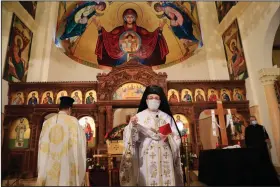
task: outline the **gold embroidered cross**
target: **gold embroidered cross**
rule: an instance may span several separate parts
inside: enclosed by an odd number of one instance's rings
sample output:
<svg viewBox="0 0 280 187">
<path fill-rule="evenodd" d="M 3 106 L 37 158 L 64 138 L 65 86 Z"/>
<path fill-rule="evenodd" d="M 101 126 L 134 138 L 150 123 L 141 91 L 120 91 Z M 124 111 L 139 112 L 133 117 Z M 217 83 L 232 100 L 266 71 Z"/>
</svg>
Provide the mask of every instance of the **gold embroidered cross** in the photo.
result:
<svg viewBox="0 0 280 187">
<path fill-rule="evenodd" d="M 170 170 L 167 168 L 165 168 L 163 173 L 165 177 L 169 177 L 167 176 L 170 174 Z"/>
<path fill-rule="evenodd" d="M 170 180 L 167 180 L 164 184 L 167 186 L 169 186 L 171 184 Z"/>
<path fill-rule="evenodd" d="M 164 155 L 163 155 L 165 158 L 166 160 L 168 155 L 169 156 L 167 152 L 166 151 Z"/>
<path fill-rule="evenodd" d="M 153 151 L 151 155 L 150 155 L 152 158 L 153 160 L 156 155 Z"/>
<path fill-rule="evenodd" d="M 151 186 L 156 186 L 157 184 L 154 180 L 151 184 Z"/>
</svg>

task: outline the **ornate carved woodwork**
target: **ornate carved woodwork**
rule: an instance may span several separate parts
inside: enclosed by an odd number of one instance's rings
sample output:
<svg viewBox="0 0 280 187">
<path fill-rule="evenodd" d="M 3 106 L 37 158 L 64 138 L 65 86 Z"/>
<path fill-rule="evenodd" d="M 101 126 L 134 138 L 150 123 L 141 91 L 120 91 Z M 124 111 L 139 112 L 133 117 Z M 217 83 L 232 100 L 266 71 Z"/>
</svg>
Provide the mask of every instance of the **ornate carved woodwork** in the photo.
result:
<svg viewBox="0 0 280 187">
<path fill-rule="evenodd" d="M 151 67 L 142 65 L 138 61 L 134 60 L 130 60 L 122 65 L 113 68 L 111 72 L 107 74 L 103 73 L 101 73 L 97 75 L 98 85 L 98 90 L 97 97 L 99 101 L 107 101 L 112 100 L 113 96 L 113 93 L 121 86 L 126 83 L 134 82 L 137 83 L 144 85 L 142 86 L 154 85 L 158 85 L 162 86 L 165 92 L 167 92 L 167 84 L 166 80 L 167 78 L 167 74 L 165 73 L 155 73 L 152 69 Z"/>
<path fill-rule="evenodd" d="M 10 105 L 5 106 L 4 134 L 4 139 L 2 159 L 2 163 L 8 163 L 9 159 L 13 155 L 21 154 L 23 159 L 21 171 L 28 171 L 31 175 L 36 176 L 37 172 L 37 164 L 38 142 L 42 126 L 45 116 L 49 114 L 58 112 L 58 105 L 54 104 L 49 104 L 26 105 L 28 101 L 27 96 L 32 91 L 38 91 L 40 103 L 42 96 L 45 91 L 53 91 L 54 95 L 53 101 L 56 101 L 57 93 L 62 90 L 66 90 L 69 96 L 74 90 L 81 90 L 83 97 L 83 103 L 85 99 L 85 94 L 90 90 L 95 90 L 97 93 L 97 100 L 94 104 L 80 104 L 74 105 L 72 115 L 78 118 L 86 116 L 90 116 L 95 120 L 96 128 L 96 140 L 98 143 L 96 148 L 97 152 L 106 151 L 106 145 L 104 139 L 105 134 L 112 129 L 113 125 L 114 114 L 113 110 L 120 108 L 137 108 L 139 104 L 140 100 L 112 100 L 114 92 L 125 83 L 138 83 L 144 86 L 155 84 L 163 87 L 166 94 L 169 89 L 176 89 L 181 95 L 181 91 L 186 88 L 190 89 L 194 93 L 195 88 L 200 88 L 204 90 L 207 98 L 207 90 L 211 88 L 218 90 L 225 88 L 231 90 L 238 88 L 244 90 L 243 94 L 245 94 L 245 81 L 167 81 L 167 73 L 155 73 L 152 68 L 142 65 L 134 60 L 130 61 L 113 69 L 109 74 L 102 73 L 97 75 L 97 82 L 52 82 L 10 83 L 8 96 L 9 100 L 9 104 L 11 104 L 11 99 L 12 93 L 23 92 L 25 105 Z M 170 103 L 171 109 L 173 114 L 182 114 L 186 116 L 189 122 L 192 136 L 192 150 L 198 155 L 202 147 L 200 138 L 199 119 L 200 113 L 207 109 L 216 109 L 216 102 L 204 101 L 206 102 L 176 102 Z M 24 149 L 8 149 L 9 137 L 9 128 L 13 120 L 20 117 L 26 117 L 29 121 L 31 132 L 29 144 L 28 148 Z M 249 116 L 249 101 L 237 101 L 223 102 L 224 108 L 234 108 L 247 120 Z M 8 164 L 2 164 L 2 168 L 4 172 L 8 170 Z"/>
</svg>

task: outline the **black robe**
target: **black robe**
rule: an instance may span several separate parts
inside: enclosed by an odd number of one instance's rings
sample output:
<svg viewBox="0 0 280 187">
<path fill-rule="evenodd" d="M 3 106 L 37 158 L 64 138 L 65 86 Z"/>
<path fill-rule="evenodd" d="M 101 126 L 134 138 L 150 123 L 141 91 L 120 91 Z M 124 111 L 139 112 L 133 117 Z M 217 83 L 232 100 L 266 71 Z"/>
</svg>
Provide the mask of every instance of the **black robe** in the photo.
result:
<svg viewBox="0 0 280 187">
<path fill-rule="evenodd" d="M 268 133 L 262 125 L 257 124 L 255 125 L 249 125 L 245 130 L 245 142 L 247 147 L 250 148 L 266 148 L 267 145 L 266 144 L 265 140 L 269 139 Z"/>
</svg>

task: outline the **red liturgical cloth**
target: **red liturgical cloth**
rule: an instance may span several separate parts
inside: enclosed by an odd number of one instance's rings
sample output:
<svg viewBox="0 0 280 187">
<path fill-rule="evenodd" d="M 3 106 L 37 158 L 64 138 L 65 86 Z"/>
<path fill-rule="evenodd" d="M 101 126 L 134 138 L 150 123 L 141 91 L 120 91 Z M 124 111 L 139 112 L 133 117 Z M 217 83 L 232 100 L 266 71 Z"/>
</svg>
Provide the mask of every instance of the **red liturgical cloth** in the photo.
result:
<svg viewBox="0 0 280 187">
<path fill-rule="evenodd" d="M 164 135 L 170 135 L 168 134 L 172 133 L 172 131 L 169 123 L 164 125 L 160 127 L 159 128 L 159 132 Z"/>
</svg>

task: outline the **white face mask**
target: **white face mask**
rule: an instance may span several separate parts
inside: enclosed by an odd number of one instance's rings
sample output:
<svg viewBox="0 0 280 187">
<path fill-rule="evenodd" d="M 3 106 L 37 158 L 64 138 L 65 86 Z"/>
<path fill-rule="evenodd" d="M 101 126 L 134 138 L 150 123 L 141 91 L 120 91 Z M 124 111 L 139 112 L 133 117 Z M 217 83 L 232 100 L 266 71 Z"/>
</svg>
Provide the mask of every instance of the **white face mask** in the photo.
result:
<svg viewBox="0 0 280 187">
<path fill-rule="evenodd" d="M 251 122 L 252 125 L 256 125 L 257 124 L 257 120 L 256 122 L 255 120 Z"/>
<path fill-rule="evenodd" d="M 160 104 L 160 100 L 152 99 L 151 100 L 147 100 L 146 102 L 148 106 L 149 109 L 152 110 L 157 110 L 159 108 Z"/>
</svg>

